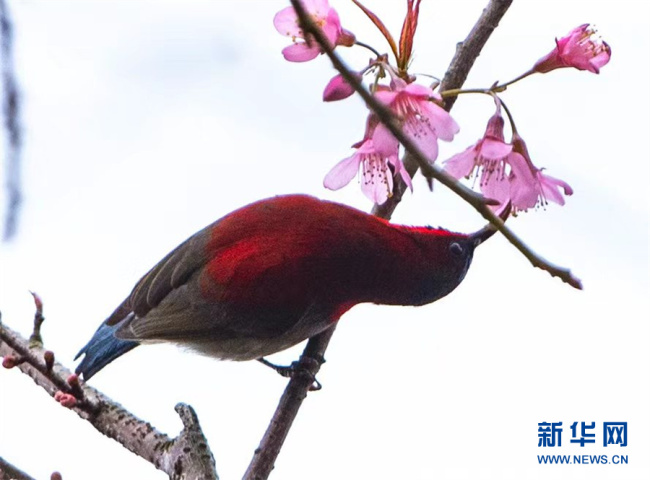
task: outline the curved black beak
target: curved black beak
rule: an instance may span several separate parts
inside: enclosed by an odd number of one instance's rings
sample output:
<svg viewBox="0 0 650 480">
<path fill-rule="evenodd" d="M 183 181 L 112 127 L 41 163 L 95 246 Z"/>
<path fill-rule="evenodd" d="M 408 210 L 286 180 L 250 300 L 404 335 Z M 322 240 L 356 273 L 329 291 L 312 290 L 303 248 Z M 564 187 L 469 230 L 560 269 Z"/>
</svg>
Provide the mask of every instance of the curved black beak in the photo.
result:
<svg viewBox="0 0 650 480">
<path fill-rule="evenodd" d="M 479 245 L 483 243 L 496 233 L 497 229 L 490 223 L 486 225 L 486 226 L 474 233 L 469 235 L 470 240 L 475 249 Z M 508 204 L 499 212 L 498 216 L 501 220 L 505 222 L 511 213 L 512 207 L 509 201 Z"/>
</svg>

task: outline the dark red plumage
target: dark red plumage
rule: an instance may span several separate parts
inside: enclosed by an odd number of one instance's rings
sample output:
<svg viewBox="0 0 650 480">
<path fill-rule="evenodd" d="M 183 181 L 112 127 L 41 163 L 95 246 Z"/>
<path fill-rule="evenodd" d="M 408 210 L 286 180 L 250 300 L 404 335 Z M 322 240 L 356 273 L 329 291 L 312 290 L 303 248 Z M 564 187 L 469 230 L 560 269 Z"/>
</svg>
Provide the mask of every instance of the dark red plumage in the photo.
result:
<svg viewBox="0 0 650 480">
<path fill-rule="evenodd" d="M 366 302 L 399 305 L 420 305 L 432 302 L 451 292 L 462 280 L 471 261 L 474 247 L 493 232 L 486 229 L 471 236 L 430 228 L 398 226 L 346 206 L 301 195 L 289 195 L 260 201 L 233 212 L 195 234 L 174 250 L 140 280 L 130 295 L 105 322 L 81 353 L 87 354 L 78 369 L 87 378 L 118 356 L 142 342 L 171 341 L 215 357 L 242 360 L 258 358 L 289 347 L 322 331 L 355 304 Z"/>
</svg>

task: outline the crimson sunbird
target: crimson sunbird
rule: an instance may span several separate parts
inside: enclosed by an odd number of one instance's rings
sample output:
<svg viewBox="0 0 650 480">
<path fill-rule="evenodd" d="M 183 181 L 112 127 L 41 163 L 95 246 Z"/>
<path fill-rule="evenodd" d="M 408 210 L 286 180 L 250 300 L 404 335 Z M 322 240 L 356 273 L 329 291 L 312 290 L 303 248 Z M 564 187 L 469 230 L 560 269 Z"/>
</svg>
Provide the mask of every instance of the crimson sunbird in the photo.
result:
<svg viewBox="0 0 650 480">
<path fill-rule="evenodd" d="M 489 238 L 496 231 L 489 226 L 469 235 L 428 227 L 413 227 L 397 225 L 347 206 L 302 195 L 286 195 L 259 201 L 232 212 L 193 235 L 171 252 L 139 280 L 130 294 L 101 325 L 89 342 L 76 356 L 85 355 L 77 369 L 87 380 L 113 360 L 142 343 L 171 342 L 219 359 L 252 360 L 283 350 L 317 334 L 334 323 L 354 305 L 367 302 L 394 305 L 425 305 L 446 296 L 461 283 L 470 265 L 475 247 Z"/>
</svg>

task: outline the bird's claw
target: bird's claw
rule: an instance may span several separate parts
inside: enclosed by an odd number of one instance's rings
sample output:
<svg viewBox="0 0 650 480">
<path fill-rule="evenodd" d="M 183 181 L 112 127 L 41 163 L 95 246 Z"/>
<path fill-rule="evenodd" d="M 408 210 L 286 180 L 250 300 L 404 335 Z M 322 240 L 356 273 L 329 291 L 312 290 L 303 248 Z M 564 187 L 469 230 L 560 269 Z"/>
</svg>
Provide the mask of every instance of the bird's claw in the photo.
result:
<svg viewBox="0 0 650 480">
<path fill-rule="evenodd" d="M 309 391 L 317 391 L 322 389 L 322 385 L 310 371 L 298 361 L 294 361 L 288 366 L 277 365 L 263 358 L 259 358 L 258 361 L 267 367 L 271 368 L 283 377 L 288 378 L 293 378 L 297 373 L 302 372 L 309 374 L 312 378 L 312 384 L 309 388 Z"/>
<path fill-rule="evenodd" d="M 272 369 L 282 376 L 286 378 L 291 378 L 296 370 L 298 365 L 297 361 L 292 362 L 292 364 L 288 366 L 284 366 L 273 364 L 275 363 L 270 362 L 264 358 L 259 358 L 258 361 L 264 365 Z"/>
</svg>

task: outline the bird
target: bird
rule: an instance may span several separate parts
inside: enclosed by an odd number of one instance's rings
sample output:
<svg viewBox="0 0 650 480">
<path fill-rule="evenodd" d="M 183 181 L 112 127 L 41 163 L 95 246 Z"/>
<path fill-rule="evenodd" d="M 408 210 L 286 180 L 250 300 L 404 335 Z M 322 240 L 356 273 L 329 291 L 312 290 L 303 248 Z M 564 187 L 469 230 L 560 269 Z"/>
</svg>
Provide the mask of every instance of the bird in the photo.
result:
<svg viewBox="0 0 650 480">
<path fill-rule="evenodd" d="M 352 307 L 361 303 L 420 306 L 434 302 L 452 292 L 463 280 L 471 263 L 475 248 L 494 234 L 495 228 L 489 225 L 472 234 L 455 233 L 442 228 L 398 225 L 345 205 L 305 195 L 293 194 L 264 199 L 240 208 L 198 231 L 173 250 L 139 280 L 129 295 L 100 326 L 74 360 L 84 355 L 75 372 L 87 380 L 117 358 L 141 344 L 161 342 L 171 342 L 195 352 L 220 359 L 241 361 L 259 359 L 297 344 L 327 329 Z"/>
</svg>

